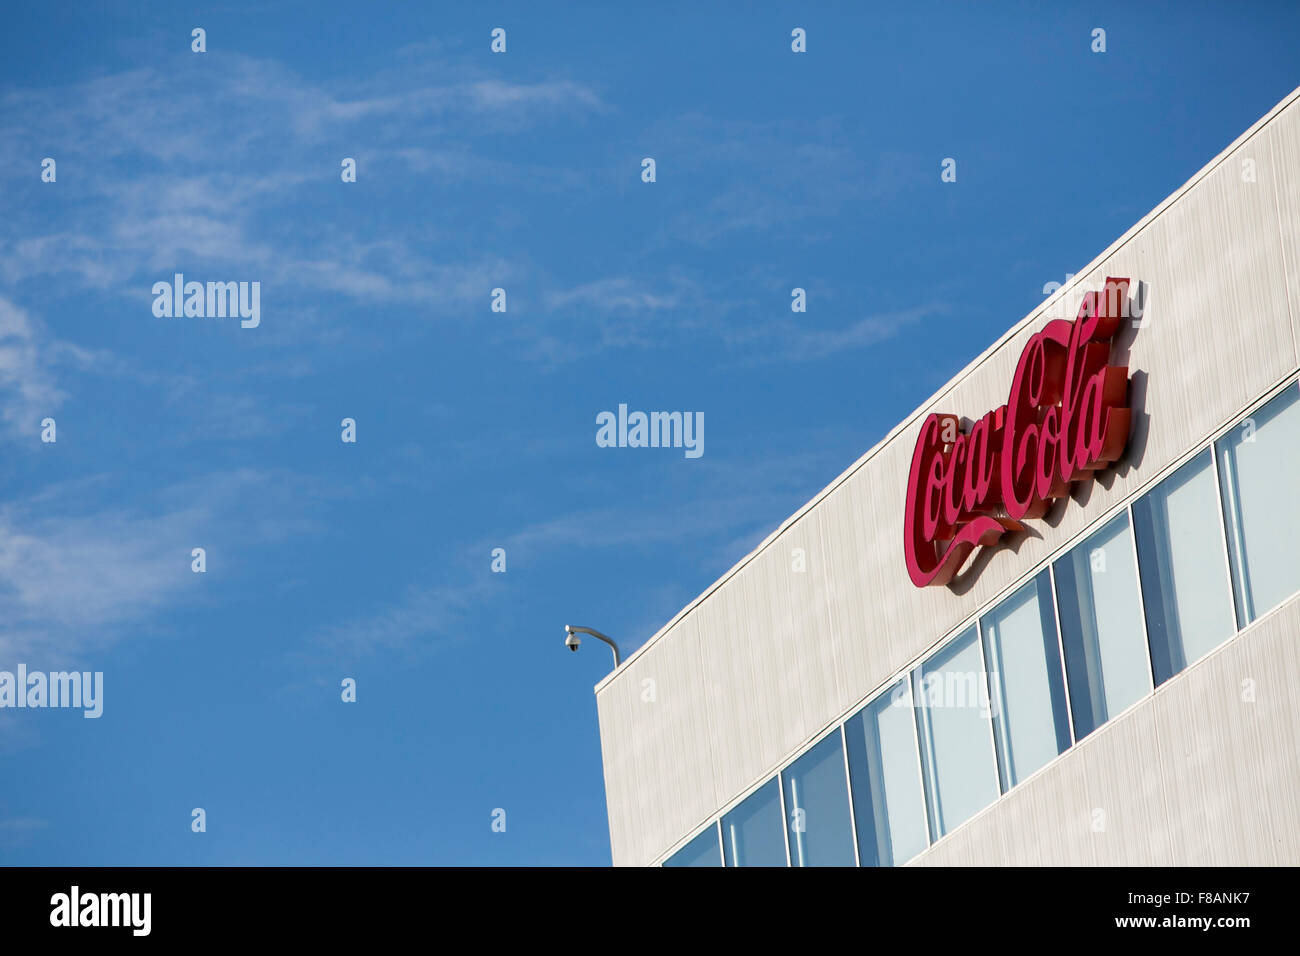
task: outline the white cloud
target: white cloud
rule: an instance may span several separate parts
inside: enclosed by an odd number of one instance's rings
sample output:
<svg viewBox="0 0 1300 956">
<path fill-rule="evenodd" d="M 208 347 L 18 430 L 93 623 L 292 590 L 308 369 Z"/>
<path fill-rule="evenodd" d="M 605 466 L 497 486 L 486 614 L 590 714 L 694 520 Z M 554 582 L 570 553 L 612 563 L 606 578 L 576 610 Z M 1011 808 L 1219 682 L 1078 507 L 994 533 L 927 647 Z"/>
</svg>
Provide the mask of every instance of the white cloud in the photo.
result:
<svg viewBox="0 0 1300 956">
<path fill-rule="evenodd" d="M 368 615 L 364 614 L 326 629 L 317 635 L 317 641 L 335 655 L 341 654 L 353 658 L 370 653 L 396 651 L 408 652 L 420 648 L 428 649 L 461 634 L 466 614 L 485 598 L 486 586 L 481 582 L 467 582 L 457 587 L 441 586 L 412 587 L 392 603 Z"/>
<path fill-rule="evenodd" d="M 0 403 L 4 420 L 12 431 L 25 433 L 34 438 L 38 433 L 42 418 L 53 414 L 67 396 L 55 383 L 54 366 L 69 362 L 85 366 L 94 361 L 91 353 L 70 344 L 53 339 L 41 324 L 26 311 L 0 295 Z"/>
<path fill-rule="evenodd" d="M 207 547 L 210 565 L 215 554 L 225 552 L 228 567 L 235 552 L 310 531 L 314 527 L 303 515 L 310 488 L 288 476 L 241 470 L 205 474 L 191 481 L 174 483 L 151 492 L 141 505 L 86 503 L 122 500 L 126 496 L 117 479 L 101 476 L 53 486 L 36 495 L 0 507 L 0 621 L 0 661 L 18 658 L 56 662 L 112 644 L 128 630 L 190 594 L 204 578 L 190 569 L 192 547 Z M 239 521 L 238 537 L 228 530 Z"/>
<path fill-rule="evenodd" d="M 0 846 L 11 848 L 27 845 L 43 830 L 49 826 L 49 821 L 41 818 L 26 816 L 0 818 Z M 0 732 L 0 737 L 7 736 Z"/>
<path fill-rule="evenodd" d="M 907 328 L 944 311 L 942 306 L 935 304 L 907 308 L 866 316 L 843 326 L 824 328 L 805 328 L 786 322 L 774 334 L 783 360 L 815 360 L 847 351 L 866 348 L 896 337 Z"/>
<path fill-rule="evenodd" d="M 546 307 L 552 311 L 578 306 L 593 307 L 603 312 L 622 312 L 635 313 L 660 311 L 674 308 L 683 300 L 677 292 L 655 292 L 629 277 L 611 277 L 586 283 L 567 290 L 552 291 L 546 295 Z"/>
<path fill-rule="evenodd" d="M 516 132 L 528 125 L 604 109 L 597 93 L 568 79 L 513 82 L 472 76 L 474 65 L 414 63 L 359 79 L 338 78 L 328 86 L 312 82 L 274 62 L 232 55 L 221 72 L 199 70 L 187 55 L 167 68 L 142 68 L 64 86 L 19 89 L 0 96 L 0 159 L 15 168 L 30 162 L 30 156 L 54 155 L 60 165 L 57 189 L 76 191 L 77 226 L 51 229 L 44 219 L 11 217 L 0 225 L 0 278 L 13 285 L 51 275 L 70 275 L 93 287 L 135 295 L 140 284 L 195 258 L 215 268 L 257 269 L 259 280 L 276 279 L 282 287 L 332 292 L 363 301 L 460 303 L 470 293 L 484 295 L 483 279 L 499 273 L 499 257 L 464 253 L 454 234 L 446 238 L 458 261 L 440 255 L 420 226 L 402 228 L 379 243 L 339 226 L 323 236 L 277 221 L 294 190 L 338 183 L 338 158 L 322 161 L 320 143 L 355 143 L 363 178 L 383 174 L 366 164 L 366 154 L 404 157 L 408 162 L 455 163 L 457 178 L 494 182 L 505 175 L 536 182 L 544 178 L 538 169 L 497 159 L 481 162 L 466 145 L 452 152 L 433 120 L 446 119 L 463 127 L 499 120 Z"/>
</svg>

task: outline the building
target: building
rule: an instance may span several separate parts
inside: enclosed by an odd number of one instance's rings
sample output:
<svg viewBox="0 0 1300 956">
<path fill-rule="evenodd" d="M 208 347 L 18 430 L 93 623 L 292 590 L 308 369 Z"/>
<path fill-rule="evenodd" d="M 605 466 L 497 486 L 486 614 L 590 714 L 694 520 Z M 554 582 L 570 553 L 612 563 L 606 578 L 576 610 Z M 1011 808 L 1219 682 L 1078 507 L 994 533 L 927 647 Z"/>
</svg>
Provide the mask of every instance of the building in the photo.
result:
<svg viewBox="0 0 1300 956">
<path fill-rule="evenodd" d="M 1300 864 L 1300 148 L 1300 93 L 1298 89 L 985 352 L 671 621 L 596 687 L 613 861 L 617 865 L 1271 864 Z"/>
</svg>

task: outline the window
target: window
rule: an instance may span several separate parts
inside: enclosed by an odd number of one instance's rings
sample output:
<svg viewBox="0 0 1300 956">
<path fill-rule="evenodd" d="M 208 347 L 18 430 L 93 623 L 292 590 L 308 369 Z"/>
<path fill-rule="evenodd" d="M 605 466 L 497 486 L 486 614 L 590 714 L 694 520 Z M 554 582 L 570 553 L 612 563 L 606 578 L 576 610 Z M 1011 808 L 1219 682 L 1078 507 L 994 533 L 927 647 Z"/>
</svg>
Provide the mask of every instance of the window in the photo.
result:
<svg viewBox="0 0 1300 956">
<path fill-rule="evenodd" d="M 902 864 L 928 847 L 928 835 L 910 681 L 905 676 L 889 691 L 876 698 L 846 722 L 845 731 L 860 863 L 864 866 L 890 866 Z"/>
<path fill-rule="evenodd" d="M 715 822 L 662 864 L 666 867 L 722 867 L 722 861 L 717 823 Z"/>
<path fill-rule="evenodd" d="M 730 867 L 753 866 L 787 866 L 778 782 L 774 777 L 722 818 L 725 865 Z"/>
<path fill-rule="evenodd" d="M 1001 786 L 1004 793 L 1070 746 L 1070 735 L 1049 575 L 1045 570 L 981 618 L 986 664 L 992 690 L 992 708 Z"/>
<path fill-rule="evenodd" d="M 1300 467 L 1300 392 L 1293 384 L 1235 427 L 1215 444 L 1237 603 L 1237 622 L 1243 627 L 1300 589 L 1300 562 L 1294 549 L 1300 536 L 1300 497 L 1295 490 Z"/>
<path fill-rule="evenodd" d="M 1206 450 L 1183 466 L 1132 506 L 1144 607 L 1155 684 L 1161 684 L 1229 638 L 1235 631 L 1226 567 L 1222 558 L 1223 542 L 1211 452 Z"/>
<path fill-rule="evenodd" d="M 919 702 L 920 732 L 932 837 L 936 840 L 993 801 L 1000 794 L 990 726 L 989 696 L 977 632 L 973 626 L 914 671 L 915 694 Z"/>
<path fill-rule="evenodd" d="M 1131 533 L 1126 512 L 1116 517 L 1053 564 L 1075 736 L 1079 740 L 1152 690 Z"/>
<path fill-rule="evenodd" d="M 855 860 L 844 756 L 839 730 L 822 739 L 781 773 L 785 790 L 785 812 L 791 863 L 795 866 L 855 866 Z"/>
</svg>

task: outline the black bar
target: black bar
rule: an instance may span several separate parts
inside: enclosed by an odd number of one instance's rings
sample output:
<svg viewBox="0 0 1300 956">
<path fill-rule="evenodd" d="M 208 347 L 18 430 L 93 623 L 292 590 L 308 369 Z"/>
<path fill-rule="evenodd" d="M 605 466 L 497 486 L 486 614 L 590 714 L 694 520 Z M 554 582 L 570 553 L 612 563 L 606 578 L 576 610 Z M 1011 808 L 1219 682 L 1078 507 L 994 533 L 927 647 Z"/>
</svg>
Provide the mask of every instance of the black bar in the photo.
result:
<svg viewBox="0 0 1300 956">
<path fill-rule="evenodd" d="M 96 944 L 112 939 L 210 943 L 284 940 L 301 943 L 398 942 L 414 933 L 417 940 L 459 949 L 448 932 L 464 929 L 481 942 L 526 934 L 540 944 L 554 938 L 623 947 L 637 937 L 658 946 L 695 949 L 693 932 L 764 943 L 790 935 L 808 942 L 834 929 L 869 947 L 902 936 L 924 944 L 1005 940 L 1055 944 L 1090 939 L 1182 941 L 1194 935 L 1228 946 L 1262 930 L 1268 939 L 1293 931 L 1295 869 L 1208 868 L 1062 869 L 920 869 L 798 871 L 462 869 L 0 868 L 0 924 L 6 944 L 28 939 Z M 119 926 L 51 925 L 70 921 L 73 886 L 80 901 L 78 920 L 118 915 Z M 103 899 L 101 894 L 147 894 L 148 934 L 143 934 L 144 897 Z M 1119 925 L 1133 919 L 1154 921 L 1148 925 Z M 1231 927 L 1215 922 L 1245 920 Z M 1188 925 L 1208 918 L 1210 926 Z"/>
</svg>

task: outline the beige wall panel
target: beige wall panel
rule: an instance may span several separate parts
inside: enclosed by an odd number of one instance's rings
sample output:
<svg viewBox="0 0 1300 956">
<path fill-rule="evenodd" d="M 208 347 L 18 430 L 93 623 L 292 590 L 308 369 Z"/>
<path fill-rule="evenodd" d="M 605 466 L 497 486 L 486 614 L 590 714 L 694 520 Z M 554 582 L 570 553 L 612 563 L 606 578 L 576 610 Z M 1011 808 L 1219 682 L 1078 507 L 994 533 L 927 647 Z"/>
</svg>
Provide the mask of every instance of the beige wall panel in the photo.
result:
<svg viewBox="0 0 1300 956">
<path fill-rule="evenodd" d="M 1300 353 L 1300 111 L 1299 104 L 1294 104 L 1275 119 L 1257 138 L 1269 144 L 1269 152 L 1266 156 L 1262 150 L 1251 150 L 1249 155 L 1256 160 L 1256 173 L 1259 178 L 1270 172 L 1277 198 L 1279 212 L 1278 216 L 1286 266 L 1286 281 L 1289 297 L 1291 325 L 1296 348 Z"/>
<path fill-rule="evenodd" d="M 784 605 L 780 610 L 776 639 L 784 645 L 791 661 L 793 682 L 798 691 L 801 710 L 801 725 L 809 735 L 834 719 L 843 708 L 844 691 L 838 642 L 831 621 L 826 582 L 826 562 L 819 519 L 812 514 L 782 535 L 773 548 L 773 573 L 782 576 L 788 585 L 780 591 Z M 802 550 L 807 568 L 802 572 L 793 571 L 793 554 L 795 547 Z"/>
<path fill-rule="evenodd" d="M 1169 819 L 1176 859 L 1181 864 L 1296 865 L 1300 860 L 1300 709 L 1300 641 L 1300 599 L 1295 599 L 1254 625 L 1236 644 L 1205 661 L 1185 687 L 1172 683 L 1157 694 L 1156 714 L 1162 746 L 1162 771 L 1170 804 L 1180 809 Z M 1253 681 L 1254 702 L 1243 699 L 1243 682 Z M 1179 797 L 1195 793 L 1198 799 L 1190 806 Z"/>
<path fill-rule="evenodd" d="M 632 717 L 632 702 L 627 692 L 631 682 L 620 682 L 620 686 L 597 700 L 602 742 L 602 756 L 605 763 L 606 801 L 610 828 L 612 857 L 615 863 L 639 858 L 648 848 L 654 836 L 647 828 L 653 824 L 653 815 L 644 812 L 637 798 L 640 789 L 639 772 L 644 759 L 643 750 L 650 745 Z M 611 746 L 610 740 L 619 742 L 617 746 Z"/>
<path fill-rule="evenodd" d="M 821 715 L 835 716 L 828 703 L 839 698 L 836 657 L 817 568 L 821 544 L 811 522 L 781 536 L 772 546 L 723 585 L 700 610 L 702 665 L 706 684 L 719 691 L 706 707 L 721 747 L 719 786 L 729 800 L 756 780 L 754 768 L 770 766 L 819 730 Z M 803 546 L 809 570 L 795 573 L 791 568 L 791 550 Z"/>
<path fill-rule="evenodd" d="M 769 551 L 725 583 L 704 606 L 677 624 L 663 647 L 688 648 L 688 654 L 669 657 L 657 646 L 631 664 L 627 675 L 609 685 L 620 687 L 618 708 L 601 706 L 602 726 L 609 737 L 632 729 L 640 745 L 620 755 L 617 774 L 607 774 L 607 798 L 610 804 L 628 805 L 627 824 L 611 822 L 611 829 L 632 825 L 675 842 L 750 783 L 750 766 L 772 763 L 817 731 L 817 715 L 838 713 L 832 704 L 842 696 L 826 604 L 820 538 L 811 522 L 811 534 L 801 528 L 786 533 Z M 644 679 L 655 679 L 659 700 L 652 706 L 639 700 Z M 792 571 L 791 550 L 803 546 L 807 571 Z M 635 781 L 635 790 L 620 790 L 616 778 L 623 775 Z M 707 811 L 693 798 L 701 789 L 708 793 Z M 636 838 L 630 831 L 619 840 L 624 846 Z M 645 819 L 652 807 L 658 820 Z"/>
<path fill-rule="evenodd" d="M 1093 805 L 1089 798 L 1085 761 L 1062 760 L 1027 781 L 912 862 L 919 866 L 966 865 L 1091 865 L 1095 863 L 1097 842 L 1101 836 L 1092 826 Z"/>
<path fill-rule="evenodd" d="M 816 574 L 818 616 L 825 619 L 827 631 L 818 638 L 825 641 L 828 653 L 835 659 L 837 671 L 833 704 L 839 713 L 852 703 L 849 688 L 859 687 L 870 671 L 867 652 L 873 643 L 859 630 L 867 619 L 867 607 L 879 592 L 868 580 L 862 558 L 867 528 L 859 513 L 867 508 L 854 508 L 854 494 L 834 494 L 826 499 L 824 508 L 815 509 L 795 526 L 815 530 L 819 557 L 816 567 L 809 570 Z"/>
<path fill-rule="evenodd" d="M 596 699 L 600 733 L 612 858 L 615 865 L 642 860 L 646 841 L 637 818 L 634 797 L 638 784 L 636 777 L 637 740 L 640 735 L 635 733 L 626 711 L 625 683 L 620 681 L 616 688 L 612 686 Z"/>
<path fill-rule="evenodd" d="M 1128 719 L 1117 719 L 1107 736 L 1094 741 L 1085 740 L 1077 753 L 1091 814 L 1095 814 L 1102 828 L 1092 831 L 1095 863 L 1118 865 L 1167 865 L 1172 862 L 1164 792 L 1159 771 L 1160 746 L 1154 722 L 1143 710 L 1152 706 L 1148 700 L 1138 705 Z M 1090 820 L 1058 820 L 1060 827 L 1090 826 Z"/>
<path fill-rule="evenodd" d="M 640 658 L 636 680 L 619 681 L 611 694 L 601 694 L 599 712 L 603 739 L 607 736 L 624 741 L 613 755 L 605 746 L 607 802 L 610 808 L 611 839 L 615 862 L 657 854 L 717 809 L 711 735 L 707 715 L 698 705 L 707 692 L 698 661 L 697 643 L 690 638 L 695 625 L 689 619 L 680 623 L 681 638 Z M 653 679 L 654 702 L 642 700 L 643 680 Z"/>
<path fill-rule="evenodd" d="M 719 747 L 715 764 L 716 780 L 713 789 L 718 807 L 745 786 L 754 769 L 763 767 L 762 741 L 765 735 L 771 740 L 771 732 L 761 724 L 775 719 L 766 703 L 759 700 L 759 686 L 776 665 L 761 652 L 750 654 L 745 645 L 749 631 L 740 609 L 744 606 L 740 579 L 737 575 L 697 609 L 695 624 L 700 656 L 700 666 L 706 689 L 704 710 Z M 736 727 L 745 728 L 737 734 Z"/>
<path fill-rule="evenodd" d="M 769 560 L 743 568 L 698 609 L 703 671 L 707 684 L 715 690 L 704 706 L 722 748 L 717 762 L 719 806 L 749 786 L 762 768 L 774 766 L 782 747 L 782 740 L 799 731 L 800 710 L 796 695 L 787 692 L 791 685 L 781 677 L 788 663 L 787 650 L 774 636 L 778 629 L 773 616 L 774 596 L 769 585 L 773 579 Z"/>
<path fill-rule="evenodd" d="M 879 560 L 882 550 L 896 554 L 901 545 L 887 541 L 891 524 L 876 505 L 870 475 L 860 471 L 829 495 L 816 510 L 826 548 L 826 593 L 834 628 L 833 636 L 843 668 L 844 691 L 838 702 L 840 711 L 871 691 L 873 678 L 907 662 L 913 640 L 911 632 L 938 624 L 918 618 L 903 629 L 891 623 L 897 619 L 888 605 L 897 598 L 898 588 L 891 576 L 886 577 Z"/>
</svg>

